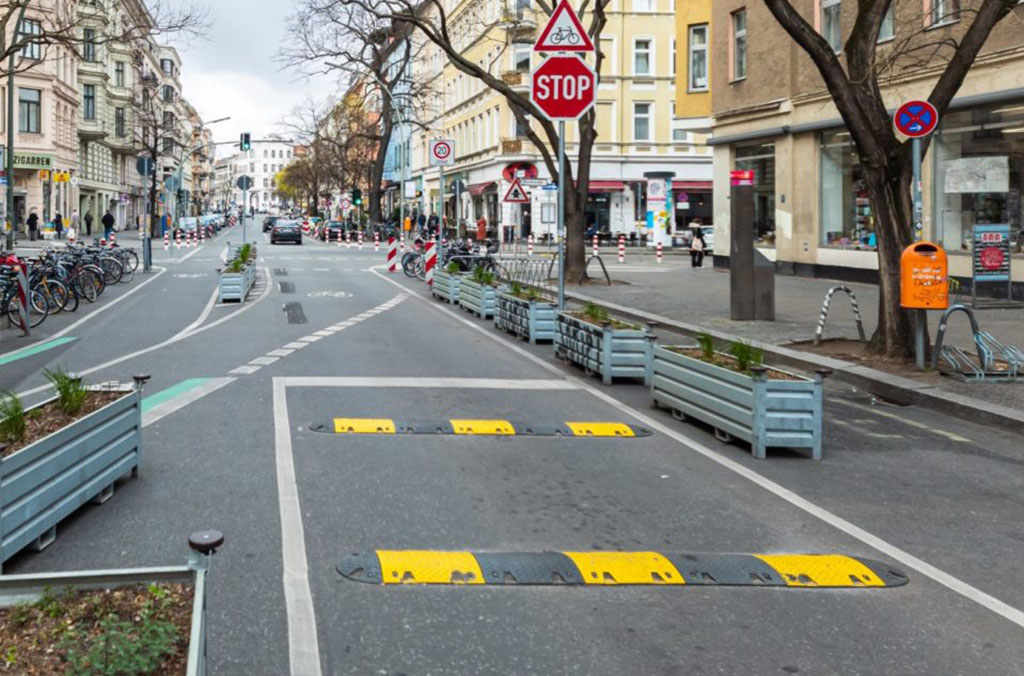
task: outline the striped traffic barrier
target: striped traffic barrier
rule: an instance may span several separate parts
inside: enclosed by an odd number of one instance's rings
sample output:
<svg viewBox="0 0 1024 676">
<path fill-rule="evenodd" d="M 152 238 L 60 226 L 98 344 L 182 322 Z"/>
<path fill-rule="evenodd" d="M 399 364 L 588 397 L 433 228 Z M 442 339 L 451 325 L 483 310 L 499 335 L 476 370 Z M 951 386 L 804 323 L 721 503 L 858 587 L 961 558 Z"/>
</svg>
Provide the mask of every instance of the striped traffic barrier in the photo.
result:
<svg viewBox="0 0 1024 676">
<path fill-rule="evenodd" d="M 434 269 L 436 265 L 437 256 L 436 243 L 433 239 L 426 242 L 425 261 L 425 280 L 428 286 L 432 287 L 434 274 Z"/>
<path fill-rule="evenodd" d="M 620 234 L 618 242 L 618 259 L 619 263 L 625 263 L 625 239 L 624 235 Z"/>
<path fill-rule="evenodd" d="M 597 235 L 594 235 L 592 242 L 592 249 L 594 257 L 599 255 L 599 239 Z"/>
<path fill-rule="evenodd" d="M 18 313 L 24 337 L 30 335 L 30 323 L 28 313 L 28 300 L 29 296 L 28 271 L 27 264 L 22 261 L 16 261 L 14 265 L 17 275 Z"/>
<path fill-rule="evenodd" d="M 661 264 L 663 257 L 663 245 L 660 241 L 656 243 L 656 263 Z"/>
<path fill-rule="evenodd" d="M 396 272 L 397 268 L 397 244 L 395 236 L 390 236 L 388 240 L 388 250 L 387 254 L 388 272 Z"/>
</svg>

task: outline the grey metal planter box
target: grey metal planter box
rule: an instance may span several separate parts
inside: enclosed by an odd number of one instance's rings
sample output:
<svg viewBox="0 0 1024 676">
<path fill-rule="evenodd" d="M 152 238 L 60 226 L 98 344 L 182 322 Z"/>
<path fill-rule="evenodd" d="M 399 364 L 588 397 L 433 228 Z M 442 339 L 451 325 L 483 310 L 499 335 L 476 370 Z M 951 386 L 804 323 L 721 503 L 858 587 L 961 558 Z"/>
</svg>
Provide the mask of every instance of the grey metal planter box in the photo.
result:
<svg viewBox="0 0 1024 676">
<path fill-rule="evenodd" d="M 40 550 L 54 540 L 58 523 L 94 497 L 103 502 L 112 495 L 115 480 L 128 473 L 137 476 L 141 455 L 141 392 L 121 387 L 125 395 L 100 409 L 0 460 L 0 538 L 0 565 L 27 545 L 34 544 Z M 38 408 L 55 398 L 29 409 Z"/>
<path fill-rule="evenodd" d="M 49 590 L 61 590 L 69 587 L 76 590 L 112 589 L 157 583 L 176 584 L 191 584 L 193 588 L 193 600 L 189 634 L 186 676 L 205 676 L 207 657 L 206 651 L 207 635 L 206 599 L 207 591 L 208 563 L 192 555 L 188 566 L 176 566 L 145 568 L 63 572 L 0 576 L 0 607 L 9 607 L 22 603 L 30 603 L 38 600 Z"/>
<path fill-rule="evenodd" d="M 680 419 L 690 416 L 713 426 L 719 438 L 735 437 L 750 442 L 754 458 L 765 459 L 767 447 L 809 448 L 813 459 L 821 459 L 822 415 L 822 375 L 814 379 L 786 380 L 768 379 L 758 373 L 750 376 L 674 352 L 664 347 L 656 347 L 654 354 L 651 394 L 655 406 L 669 408 Z"/>
<path fill-rule="evenodd" d="M 581 320 L 561 311 L 556 317 L 554 341 L 556 355 L 581 366 L 587 371 L 601 375 L 604 384 L 611 384 L 614 377 L 642 378 L 646 386 L 650 384 L 652 354 L 654 338 L 647 329 L 617 329 L 610 326 L 605 327 Z"/>
<path fill-rule="evenodd" d="M 551 303 L 539 301 L 530 301 L 505 293 L 498 293 L 496 302 L 495 326 L 523 338 L 534 344 L 538 341 L 545 341 L 554 340 L 556 307 Z"/>
<path fill-rule="evenodd" d="M 445 301 L 451 304 L 457 304 L 459 301 L 459 291 L 463 277 L 461 274 L 452 274 L 442 270 L 440 271 L 435 271 L 431 293 L 435 297 Z"/>
<path fill-rule="evenodd" d="M 468 277 L 464 277 L 459 286 L 459 304 L 467 310 L 476 314 L 483 319 L 489 318 L 494 316 L 496 304 L 497 289 L 490 285 L 479 284 Z"/>
<path fill-rule="evenodd" d="M 232 301 L 244 302 L 247 295 L 255 281 L 255 266 L 250 265 L 245 268 L 239 273 L 220 272 L 218 287 L 218 294 L 219 302 Z"/>
</svg>

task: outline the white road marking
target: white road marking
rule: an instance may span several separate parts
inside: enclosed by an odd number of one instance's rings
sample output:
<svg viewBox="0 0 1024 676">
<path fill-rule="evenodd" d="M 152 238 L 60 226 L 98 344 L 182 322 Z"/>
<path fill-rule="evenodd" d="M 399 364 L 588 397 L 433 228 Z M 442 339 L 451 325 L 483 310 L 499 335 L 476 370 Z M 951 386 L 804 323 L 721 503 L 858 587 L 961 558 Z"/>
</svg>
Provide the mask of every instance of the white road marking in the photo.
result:
<svg viewBox="0 0 1024 676">
<path fill-rule="evenodd" d="M 375 388 L 478 389 L 495 389 L 549 391 L 581 390 L 581 385 L 559 379 L 511 379 L 442 377 L 367 377 L 295 376 L 275 379 L 282 380 L 290 387 L 320 387 Z"/>
<path fill-rule="evenodd" d="M 262 368 L 261 366 L 256 366 L 244 365 L 236 368 L 230 371 L 229 370 L 229 374 L 236 375 L 249 375 L 256 372 Z"/>
<path fill-rule="evenodd" d="M 303 524 L 296 480 L 285 386 L 281 379 L 273 378 L 273 405 L 275 436 L 275 460 L 281 529 L 283 568 L 283 585 L 287 614 L 290 673 L 294 676 L 317 676 L 322 675 L 315 613 L 309 581 L 307 557 Z"/>
<path fill-rule="evenodd" d="M 201 325 L 207 319 L 215 304 L 219 294 L 219 288 L 214 288 L 208 301 L 204 309 L 195 321 L 171 338 L 172 341 L 191 332 Z"/>
<path fill-rule="evenodd" d="M 281 357 L 285 357 L 291 354 L 296 350 L 290 349 L 280 348 L 267 353 L 268 356 Z"/>
<path fill-rule="evenodd" d="M 312 335 L 315 336 L 325 337 L 333 334 L 333 331 L 325 329 L 324 330 L 320 330 L 313 333 Z"/>
<path fill-rule="evenodd" d="M 166 416 L 187 406 L 201 398 L 234 382 L 236 378 L 212 378 L 201 386 L 187 391 L 183 394 L 151 408 L 142 414 L 142 426 L 145 427 L 154 423 Z"/>
<path fill-rule="evenodd" d="M 272 364 L 281 358 L 279 357 L 272 357 L 265 356 L 259 357 L 250 360 L 249 364 L 254 364 L 264 366 Z"/>
<path fill-rule="evenodd" d="M 840 404 L 862 410 L 872 414 L 896 420 L 903 424 L 930 432 L 946 438 L 954 442 L 967 443 L 972 443 L 971 440 L 955 433 L 946 431 L 920 422 L 905 419 L 893 413 L 882 410 L 880 407 L 870 407 L 844 400 L 839 400 Z"/>
<path fill-rule="evenodd" d="M 293 350 L 300 349 L 306 346 L 308 343 L 300 342 L 294 342 L 286 344 L 282 347 Z"/>
<path fill-rule="evenodd" d="M 322 339 L 323 336 L 309 335 L 297 340 L 303 341 L 309 343 L 315 342 Z"/>
<path fill-rule="evenodd" d="M 807 499 L 778 483 L 667 426 L 593 386 L 561 371 L 556 367 L 508 340 L 422 296 L 413 296 L 436 312 L 441 312 L 550 372 L 561 375 L 587 392 L 700 455 L 747 480 L 797 508 L 923 575 L 1015 624 L 1024 628 L 1024 612 L 919 558 Z M 375 275 L 413 295 L 412 290 L 374 269 Z"/>
</svg>

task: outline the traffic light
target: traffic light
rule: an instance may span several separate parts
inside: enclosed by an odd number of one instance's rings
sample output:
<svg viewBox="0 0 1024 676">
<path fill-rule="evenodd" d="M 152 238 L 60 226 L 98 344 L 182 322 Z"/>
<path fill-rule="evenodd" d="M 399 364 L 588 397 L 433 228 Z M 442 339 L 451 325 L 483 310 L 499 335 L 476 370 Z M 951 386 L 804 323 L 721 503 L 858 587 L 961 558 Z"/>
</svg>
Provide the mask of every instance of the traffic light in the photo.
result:
<svg viewBox="0 0 1024 676">
<path fill-rule="evenodd" d="M 362 201 L 361 190 L 357 188 L 353 188 L 351 195 L 351 201 L 354 206 L 362 206 Z"/>
<path fill-rule="evenodd" d="M 243 151 L 247 151 L 251 149 L 251 136 L 249 132 L 245 132 L 241 134 L 240 141 L 240 149 Z"/>
</svg>

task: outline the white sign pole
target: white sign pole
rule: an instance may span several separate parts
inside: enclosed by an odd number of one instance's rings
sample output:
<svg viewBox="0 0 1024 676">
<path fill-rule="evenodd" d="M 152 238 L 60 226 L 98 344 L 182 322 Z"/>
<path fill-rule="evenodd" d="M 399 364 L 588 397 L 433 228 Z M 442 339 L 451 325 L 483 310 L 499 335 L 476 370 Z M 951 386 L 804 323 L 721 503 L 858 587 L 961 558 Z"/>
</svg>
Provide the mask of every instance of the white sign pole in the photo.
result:
<svg viewBox="0 0 1024 676">
<path fill-rule="evenodd" d="M 558 196 L 557 232 L 558 242 L 559 272 L 558 305 L 559 311 L 563 311 L 565 307 L 565 189 L 566 182 L 565 175 L 565 120 L 559 120 L 559 159 Z"/>
</svg>

